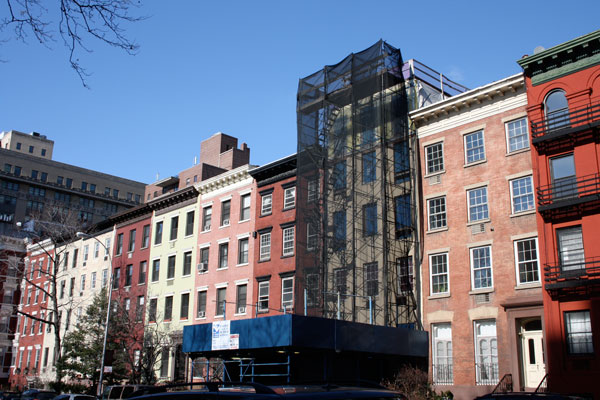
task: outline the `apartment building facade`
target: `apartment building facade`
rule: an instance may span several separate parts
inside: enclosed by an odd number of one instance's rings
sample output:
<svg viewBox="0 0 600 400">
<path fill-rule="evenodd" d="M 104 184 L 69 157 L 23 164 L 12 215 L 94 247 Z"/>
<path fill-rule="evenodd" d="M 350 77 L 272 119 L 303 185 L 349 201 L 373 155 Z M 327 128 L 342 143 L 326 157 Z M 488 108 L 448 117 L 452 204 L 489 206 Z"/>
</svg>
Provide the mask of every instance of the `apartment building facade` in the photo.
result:
<svg viewBox="0 0 600 400">
<path fill-rule="evenodd" d="M 532 149 L 534 185 L 537 191 L 537 223 L 540 234 L 540 261 L 544 267 L 544 289 L 543 293 L 549 390 L 582 395 L 591 398 L 600 398 L 600 392 L 596 379 L 600 374 L 600 277 L 599 250 L 597 244 L 600 223 L 599 192 L 600 160 L 598 143 L 600 120 L 600 58 L 600 30 L 521 58 L 518 62 L 523 68 L 527 86 L 528 112 L 533 145 Z"/>
<path fill-rule="evenodd" d="M 423 324 L 430 333 L 429 371 L 436 389 L 453 391 L 455 398 L 468 399 L 490 392 L 506 375 L 511 375 L 514 390 L 536 389 L 545 376 L 543 340 L 542 277 L 539 262 L 535 199 L 528 129 L 524 78 L 519 74 L 466 92 L 411 113 L 411 118 L 418 133 L 421 171 L 423 237 L 422 284 Z"/>
</svg>

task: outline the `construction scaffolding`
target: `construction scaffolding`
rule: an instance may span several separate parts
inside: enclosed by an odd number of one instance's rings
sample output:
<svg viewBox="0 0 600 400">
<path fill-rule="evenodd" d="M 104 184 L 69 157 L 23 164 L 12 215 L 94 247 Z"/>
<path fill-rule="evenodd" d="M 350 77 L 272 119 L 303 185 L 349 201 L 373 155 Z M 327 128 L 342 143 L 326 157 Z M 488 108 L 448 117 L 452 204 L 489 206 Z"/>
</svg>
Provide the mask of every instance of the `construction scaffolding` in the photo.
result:
<svg viewBox="0 0 600 400">
<path fill-rule="evenodd" d="M 298 194 L 297 211 L 296 304 L 302 304 L 307 315 L 389 326 L 401 326 L 421 329 L 417 289 L 421 285 L 414 280 L 420 274 L 413 270 L 421 264 L 418 189 L 418 149 L 416 136 L 409 127 L 408 112 L 460 92 L 466 89 L 414 60 L 403 63 L 400 51 L 382 40 L 369 48 L 300 80 L 297 107 L 298 129 L 297 178 Z"/>
</svg>

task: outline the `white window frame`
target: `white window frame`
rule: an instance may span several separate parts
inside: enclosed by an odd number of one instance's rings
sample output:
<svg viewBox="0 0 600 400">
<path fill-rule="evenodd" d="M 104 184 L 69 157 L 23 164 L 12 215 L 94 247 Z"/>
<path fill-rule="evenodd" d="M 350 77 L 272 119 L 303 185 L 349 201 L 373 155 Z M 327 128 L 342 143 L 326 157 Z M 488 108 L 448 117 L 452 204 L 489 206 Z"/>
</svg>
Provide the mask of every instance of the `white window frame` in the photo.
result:
<svg viewBox="0 0 600 400">
<path fill-rule="evenodd" d="M 447 215 L 446 196 L 441 196 L 433 198 L 427 200 L 428 220 L 428 230 L 437 230 L 447 228 Z M 432 202 L 442 200 L 443 200 L 443 204 L 439 206 L 443 206 L 443 211 L 439 211 L 432 213 Z M 439 226 L 432 226 L 432 217 L 436 217 L 439 216 L 443 216 L 443 225 Z M 434 219 L 438 222 L 438 217 Z M 435 207 L 438 208 L 438 206 Z"/>
<path fill-rule="evenodd" d="M 518 152 L 525 149 L 529 149 L 529 139 L 528 124 L 527 117 L 522 117 L 511 120 L 505 123 L 506 140 L 507 146 L 507 153 L 513 153 Z M 516 138 L 520 139 L 516 141 L 520 144 L 524 142 L 525 146 L 514 149 L 511 149 L 511 140 Z M 519 127 L 515 126 L 514 127 L 513 131 L 520 130 L 516 135 L 511 137 L 511 125 L 519 123 Z M 524 140 L 520 140 L 523 136 Z M 524 134 L 522 130 L 522 129 L 524 129 Z"/>
<path fill-rule="evenodd" d="M 452 328 L 451 323 L 447 322 L 448 323 L 440 323 L 432 324 L 431 333 L 432 331 L 432 362 L 433 384 L 436 385 L 453 385 L 453 362 L 452 339 Z"/>
<path fill-rule="evenodd" d="M 286 278 L 282 278 L 281 282 L 282 286 L 281 297 L 281 301 L 282 309 L 289 310 L 293 309 L 294 301 L 294 277 L 288 277 Z M 287 282 L 291 282 L 291 288 L 285 288 Z"/>
<path fill-rule="evenodd" d="M 308 180 L 307 185 L 307 203 L 315 202 L 318 198 L 319 194 L 319 180 L 315 178 L 316 179 L 312 179 Z"/>
<path fill-rule="evenodd" d="M 258 312 L 268 312 L 269 310 L 268 304 L 269 304 L 270 285 L 270 281 L 260 281 L 258 287 Z M 266 301 L 267 307 L 263 307 L 262 301 L 263 302 Z"/>
<path fill-rule="evenodd" d="M 481 129 L 474 132 L 469 133 L 464 135 L 463 139 L 464 143 L 464 149 L 465 165 L 469 165 L 477 163 L 484 162 L 486 159 L 485 136 L 484 131 L 485 130 Z M 474 147 L 470 149 L 468 147 L 468 138 L 473 137 L 480 134 L 482 143 L 481 146 Z M 469 156 L 468 154 L 469 150 L 477 149 L 481 148 L 483 154 L 482 158 L 477 158 L 479 159 L 469 161 Z"/>
<path fill-rule="evenodd" d="M 538 245 L 538 241 L 537 237 L 532 237 L 514 241 L 514 257 L 515 261 L 516 275 L 517 285 L 524 285 L 537 284 L 541 282 L 540 277 L 539 252 Z M 533 262 L 535 261 L 537 274 L 538 279 L 530 281 L 522 282 L 521 279 L 521 265 Z M 519 251 L 518 247 L 519 243 L 529 242 L 534 241 L 535 259 L 524 260 L 520 260 L 519 255 Z"/>
<path fill-rule="evenodd" d="M 272 213 L 272 193 L 270 193 L 261 196 L 261 215 L 268 215 Z"/>
<path fill-rule="evenodd" d="M 245 193 L 247 194 L 242 194 L 240 197 L 240 222 L 250 220 L 251 218 L 251 194 L 249 193 Z M 247 208 L 248 216 L 248 218 L 242 219 L 244 212 Z M 244 201 L 247 199 L 248 205 L 247 203 L 247 207 L 244 207 Z"/>
<path fill-rule="evenodd" d="M 492 245 L 485 245 L 483 246 L 471 247 L 469 250 L 470 267 L 471 275 L 471 286 L 472 290 L 480 290 L 491 289 L 494 287 L 493 274 L 493 268 Z M 474 252 L 484 249 L 488 249 L 489 255 L 489 266 L 482 267 L 476 268 L 479 270 L 489 269 L 490 273 L 490 285 L 477 287 L 476 284 L 474 258 Z"/>
<path fill-rule="evenodd" d="M 590 310 L 575 310 L 564 312 L 564 315 L 565 342 L 567 346 L 567 353 L 573 355 L 581 355 L 592 354 L 594 353 L 592 324 Z M 575 321 L 571 324 L 571 319 L 579 316 L 579 321 Z"/>
<path fill-rule="evenodd" d="M 469 223 L 470 222 L 486 221 L 490 219 L 489 214 L 489 199 L 488 195 L 487 186 L 482 186 L 468 190 L 467 191 L 467 207 Z M 478 203 L 474 204 L 471 204 L 471 193 L 482 189 L 485 190 L 485 202 Z M 476 207 L 485 206 L 485 212 L 486 216 L 482 218 L 474 219 L 471 218 L 471 208 Z"/>
<path fill-rule="evenodd" d="M 308 222 L 306 226 L 307 226 L 307 251 L 312 251 L 316 249 L 318 241 L 318 234 L 316 229 L 314 228 L 312 223 Z"/>
<path fill-rule="evenodd" d="M 295 232 L 295 227 L 294 226 L 282 229 L 282 236 L 283 240 L 282 247 L 282 252 L 283 256 L 290 256 L 294 255 Z"/>
<path fill-rule="evenodd" d="M 449 254 L 446 252 L 439 252 L 441 253 L 430 254 L 429 257 L 430 295 L 442 295 L 450 293 L 450 285 L 449 262 Z M 445 257 L 445 271 L 441 272 L 434 273 L 432 268 L 433 262 L 432 262 L 434 257 Z M 434 292 L 433 287 L 434 277 L 441 277 L 446 276 L 446 291 L 438 291 Z"/>
<path fill-rule="evenodd" d="M 259 260 L 262 261 L 269 260 L 271 256 L 271 232 L 265 232 L 267 233 L 260 234 L 260 245 Z"/>
<path fill-rule="evenodd" d="M 517 214 L 535 210 L 535 199 L 533 185 L 533 179 L 531 175 L 528 175 L 510 180 L 509 185 L 511 200 L 511 210 L 513 214 Z M 515 189 L 514 184 L 519 181 L 523 181 L 525 180 L 529 180 L 529 187 L 531 188 L 531 192 L 527 193 L 520 193 L 515 196 Z M 526 204 L 531 204 L 529 208 L 517 211 L 515 208 L 515 201 L 517 196 L 520 198 L 531 197 L 531 202 L 527 201 Z"/>
<path fill-rule="evenodd" d="M 293 208 L 295 207 L 296 197 L 296 188 L 295 186 L 293 187 L 289 187 L 284 189 L 284 210 Z"/>
<path fill-rule="evenodd" d="M 426 175 L 433 175 L 441 173 L 445 171 L 444 156 L 444 141 L 439 142 L 430 144 L 424 147 L 426 162 L 425 166 L 426 168 Z M 430 161 L 436 161 L 437 159 L 430 158 L 430 155 L 427 149 L 431 149 L 436 146 L 440 146 L 441 156 L 441 164 L 441 168 L 437 169 L 433 168 L 431 170 L 429 165 Z"/>
<path fill-rule="evenodd" d="M 474 332 L 474 339 L 476 371 L 476 385 L 494 385 L 498 383 L 499 374 L 498 353 L 497 330 L 497 325 L 495 320 L 473 320 Z M 479 335 L 480 328 L 484 326 L 484 324 L 490 326 L 489 330 L 491 334 L 491 327 L 493 323 L 493 335 Z M 492 370 L 485 370 L 479 367 L 477 367 L 482 364 L 489 364 Z M 486 345 L 489 350 L 488 350 L 487 354 L 482 354 L 482 350 Z M 488 359 L 489 363 L 481 362 Z"/>
</svg>

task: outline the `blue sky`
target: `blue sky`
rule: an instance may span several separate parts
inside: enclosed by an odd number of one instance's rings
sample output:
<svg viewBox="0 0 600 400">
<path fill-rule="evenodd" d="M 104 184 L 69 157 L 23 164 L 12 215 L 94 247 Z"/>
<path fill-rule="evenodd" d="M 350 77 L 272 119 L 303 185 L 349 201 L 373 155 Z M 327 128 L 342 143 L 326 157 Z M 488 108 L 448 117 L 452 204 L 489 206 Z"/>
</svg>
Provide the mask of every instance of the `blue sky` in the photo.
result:
<svg viewBox="0 0 600 400">
<path fill-rule="evenodd" d="M 148 0 L 135 12 L 150 18 L 128 26 L 128 35 L 141 45 L 139 53 L 133 57 L 90 40 L 93 53 L 81 55 L 80 60 L 92 74 L 87 81 L 92 89 L 85 89 L 67 63 L 68 55 L 59 38 L 50 50 L 30 39 L 26 45 L 12 40 L 0 44 L 0 82 L 0 130 L 37 131 L 55 141 L 54 159 L 59 161 L 148 183 L 175 174 L 192 165 L 202 140 L 219 131 L 235 136 L 251 147 L 251 163 L 260 165 L 293 153 L 296 149 L 296 92 L 299 79 L 329 64 L 334 64 L 350 53 L 362 50 L 381 38 L 401 50 L 404 59 L 414 58 L 471 88 L 520 72 L 516 60 L 539 45 L 547 48 L 598 29 L 599 1 L 490 1 L 313 1 L 170 1 Z M 0 15 L 5 16 L 6 5 L 1 3 Z M 0 34 L 6 40 L 8 31 Z"/>
</svg>

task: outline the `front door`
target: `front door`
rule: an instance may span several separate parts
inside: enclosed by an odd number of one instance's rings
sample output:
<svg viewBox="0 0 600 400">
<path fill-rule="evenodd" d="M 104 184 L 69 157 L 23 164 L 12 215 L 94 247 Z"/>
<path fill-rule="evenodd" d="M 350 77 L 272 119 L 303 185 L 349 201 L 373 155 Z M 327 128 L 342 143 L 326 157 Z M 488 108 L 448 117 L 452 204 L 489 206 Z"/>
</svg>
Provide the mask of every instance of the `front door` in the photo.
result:
<svg viewBox="0 0 600 400">
<path fill-rule="evenodd" d="M 546 374 L 545 365 L 543 343 L 543 331 L 527 331 L 523 330 L 521 334 L 522 346 L 522 352 L 523 370 L 525 387 L 530 388 L 536 388 L 540 383 Z"/>
</svg>

